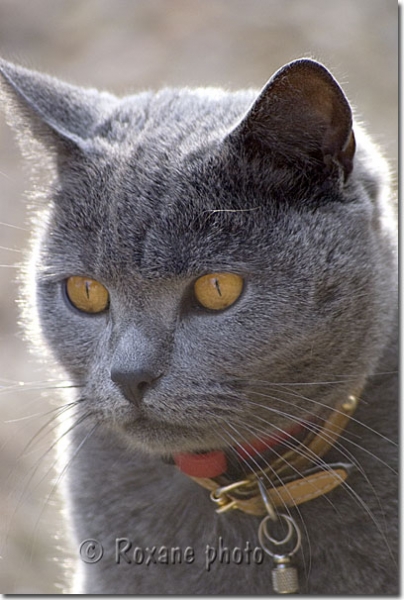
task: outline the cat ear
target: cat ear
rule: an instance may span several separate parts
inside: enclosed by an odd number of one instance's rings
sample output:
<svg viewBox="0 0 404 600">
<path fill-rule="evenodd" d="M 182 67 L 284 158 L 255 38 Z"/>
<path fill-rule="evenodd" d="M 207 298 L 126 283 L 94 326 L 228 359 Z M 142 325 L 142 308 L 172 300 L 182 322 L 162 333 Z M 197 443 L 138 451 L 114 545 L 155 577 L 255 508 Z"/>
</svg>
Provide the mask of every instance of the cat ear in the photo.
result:
<svg viewBox="0 0 404 600">
<path fill-rule="evenodd" d="M 230 134 L 228 138 L 240 140 L 248 153 L 256 155 L 269 154 L 275 160 L 288 164 L 294 164 L 298 161 L 299 166 L 311 164 L 330 168 L 334 165 L 340 165 L 346 179 L 352 169 L 355 149 L 355 141 L 352 129 L 352 113 L 348 102 L 341 88 L 328 70 L 318 62 L 310 59 L 299 59 L 288 64 L 274 74 L 242 120 Z"/>
<path fill-rule="evenodd" d="M 91 146 L 95 128 L 108 108 L 116 100 L 114 96 L 94 90 L 76 87 L 62 82 L 52 77 L 0 60 L 0 99 L 5 106 L 11 122 L 23 139 L 23 144 L 28 143 L 26 134 L 29 130 L 28 140 L 32 136 L 47 147 L 56 147 L 58 153 L 75 149 L 85 151 Z"/>
</svg>

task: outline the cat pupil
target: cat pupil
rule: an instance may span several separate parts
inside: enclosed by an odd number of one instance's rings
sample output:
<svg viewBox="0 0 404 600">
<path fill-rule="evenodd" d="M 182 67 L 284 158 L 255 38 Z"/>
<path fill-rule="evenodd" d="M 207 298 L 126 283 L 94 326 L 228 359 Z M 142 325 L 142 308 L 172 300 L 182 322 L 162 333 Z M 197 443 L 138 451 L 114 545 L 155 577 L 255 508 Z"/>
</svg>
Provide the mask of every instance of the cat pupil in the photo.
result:
<svg viewBox="0 0 404 600">
<path fill-rule="evenodd" d="M 221 295 L 222 297 L 222 294 L 220 288 L 219 282 L 216 278 L 215 280 L 215 284 L 217 291 L 220 297 Z"/>
</svg>

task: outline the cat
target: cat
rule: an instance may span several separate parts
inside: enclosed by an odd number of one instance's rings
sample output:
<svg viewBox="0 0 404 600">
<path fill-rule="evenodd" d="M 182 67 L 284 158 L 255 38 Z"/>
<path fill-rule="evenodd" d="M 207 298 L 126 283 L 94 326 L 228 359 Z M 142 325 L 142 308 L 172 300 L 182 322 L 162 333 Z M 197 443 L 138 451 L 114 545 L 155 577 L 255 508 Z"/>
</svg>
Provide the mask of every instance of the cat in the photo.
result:
<svg viewBox="0 0 404 600">
<path fill-rule="evenodd" d="M 36 179 L 40 173 L 46 183 L 31 207 L 35 216 L 31 259 L 27 267 L 24 316 L 29 337 L 72 384 L 64 399 L 60 453 L 66 465 L 62 476 L 77 562 L 73 581 L 66 581 L 67 592 L 95 594 L 271 594 L 279 592 L 314 594 L 398 594 L 397 555 L 397 479 L 396 224 L 388 168 L 378 149 L 355 121 L 343 90 L 324 65 L 304 57 L 279 68 L 261 91 L 228 92 L 218 89 L 166 89 L 119 98 L 109 93 L 78 87 L 1 60 L 2 101 Z"/>
</svg>

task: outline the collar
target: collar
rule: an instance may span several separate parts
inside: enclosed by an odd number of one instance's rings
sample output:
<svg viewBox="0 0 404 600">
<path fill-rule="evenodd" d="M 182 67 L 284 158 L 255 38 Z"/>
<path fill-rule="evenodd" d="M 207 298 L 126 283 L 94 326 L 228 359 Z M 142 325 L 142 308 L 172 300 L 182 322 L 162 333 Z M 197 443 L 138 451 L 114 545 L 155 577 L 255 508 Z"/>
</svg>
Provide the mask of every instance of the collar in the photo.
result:
<svg viewBox="0 0 404 600">
<path fill-rule="evenodd" d="M 353 467 L 351 464 L 341 463 L 328 464 L 320 460 L 336 442 L 348 423 L 358 404 L 357 393 L 349 396 L 335 407 L 330 416 L 321 426 L 315 421 L 302 423 L 287 432 L 263 439 L 255 440 L 236 449 L 231 453 L 219 450 L 200 454 L 176 454 L 173 458 L 178 468 L 193 479 L 197 483 L 211 492 L 210 498 L 217 506 L 217 512 L 224 512 L 230 509 L 237 509 L 256 516 L 265 515 L 268 509 L 259 486 L 264 484 L 267 499 L 274 508 L 282 506 L 296 506 L 327 493 L 344 482 Z M 248 460 L 257 468 L 246 475 L 241 476 L 243 463 Z"/>
</svg>

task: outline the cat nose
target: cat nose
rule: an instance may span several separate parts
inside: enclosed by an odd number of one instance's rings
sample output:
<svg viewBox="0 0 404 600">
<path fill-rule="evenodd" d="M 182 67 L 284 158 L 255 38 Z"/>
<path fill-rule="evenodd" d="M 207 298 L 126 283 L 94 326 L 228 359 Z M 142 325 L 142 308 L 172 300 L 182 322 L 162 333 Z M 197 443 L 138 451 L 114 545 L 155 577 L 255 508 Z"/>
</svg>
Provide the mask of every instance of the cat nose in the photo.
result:
<svg viewBox="0 0 404 600">
<path fill-rule="evenodd" d="M 137 404 L 141 401 L 146 390 L 158 377 L 153 376 L 153 375 L 145 370 L 131 371 L 126 371 L 115 368 L 111 369 L 111 378 L 113 382 L 117 384 L 123 394 L 128 401 Z"/>
</svg>

